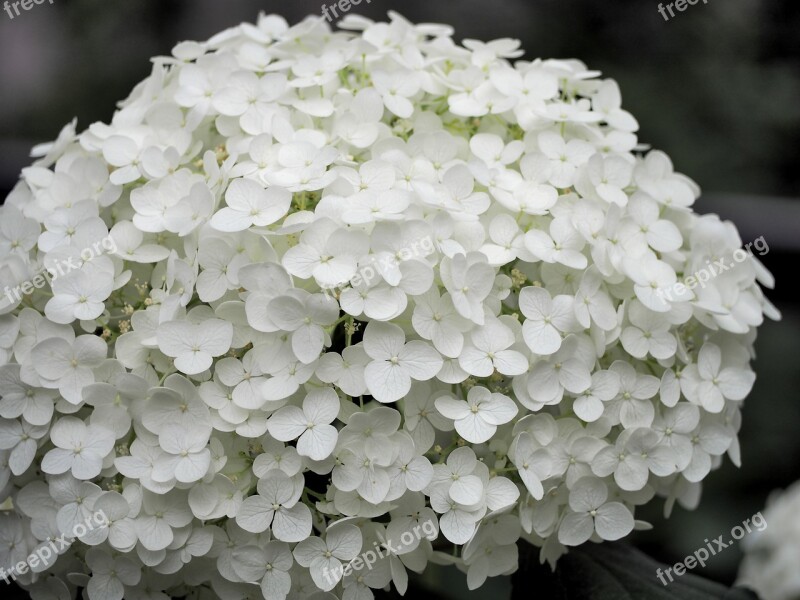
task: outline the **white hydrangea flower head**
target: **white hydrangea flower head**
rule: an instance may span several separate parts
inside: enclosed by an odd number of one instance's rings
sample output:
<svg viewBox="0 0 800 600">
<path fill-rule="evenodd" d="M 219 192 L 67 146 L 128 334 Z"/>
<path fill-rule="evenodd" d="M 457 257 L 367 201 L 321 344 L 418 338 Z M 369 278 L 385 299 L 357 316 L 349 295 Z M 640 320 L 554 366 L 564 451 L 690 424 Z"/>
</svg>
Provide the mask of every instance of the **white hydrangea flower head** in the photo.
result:
<svg viewBox="0 0 800 600">
<path fill-rule="evenodd" d="M 800 577 L 797 566 L 800 555 L 800 483 L 796 482 L 786 489 L 774 491 L 768 499 L 766 507 L 752 518 L 753 527 L 741 541 L 743 555 L 736 584 L 746 586 L 755 591 L 765 600 L 794 600 L 800 596 Z"/>
<path fill-rule="evenodd" d="M 393 12 L 385 23 L 349 15 L 335 32 L 318 16 L 292 26 L 274 14 L 227 30 L 206 41 L 180 43 L 120 105 L 110 124 L 67 125 L 53 144 L 41 146 L 0 210 L 0 497 L 13 508 L 0 517 L 0 561 L 12 565 L 100 510 L 108 522 L 17 580 L 37 597 L 69 597 L 67 584 L 83 586 L 89 600 L 132 598 L 309 598 L 323 590 L 338 598 L 367 598 L 391 583 L 405 593 L 409 571 L 422 572 L 429 562 L 459 565 L 472 589 L 517 569 L 517 540 L 534 543 L 552 566 L 570 546 L 623 538 L 636 527 L 635 508 L 657 495 L 693 508 L 703 479 L 728 456 L 737 464 L 740 411 L 756 377 L 750 366 L 756 329 L 766 317 L 780 317 L 758 286 L 772 287 L 772 277 L 752 255 L 693 290 L 676 293 L 673 284 L 742 246 L 734 225 L 691 210 L 700 189 L 660 152 L 638 144 L 636 119 L 623 109 L 619 86 L 577 60 L 516 61 L 523 54 L 516 40 L 455 44 L 447 25 L 414 25 Z"/>
</svg>

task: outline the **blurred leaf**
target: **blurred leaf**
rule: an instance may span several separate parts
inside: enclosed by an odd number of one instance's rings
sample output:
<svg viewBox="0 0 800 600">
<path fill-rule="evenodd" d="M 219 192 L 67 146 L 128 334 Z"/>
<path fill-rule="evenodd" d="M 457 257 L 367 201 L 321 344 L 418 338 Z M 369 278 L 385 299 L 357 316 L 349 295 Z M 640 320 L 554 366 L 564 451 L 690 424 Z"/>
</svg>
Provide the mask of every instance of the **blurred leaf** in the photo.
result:
<svg viewBox="0 0 800 600">
<path fill-rule="evenodd" d="M 520 550 L 520 568 L 512 577 L 512 600 L 673 600 L 677 598 L 681 600 L 757 600 L 757 596 L 752 592 L 743 588 L 729 588 L 688 572 L 667 585 L 663 585 L 655 573 L 660 568 L 663 572 L 670 566 L 657 562 L 628 544 L 617 543 L 587 544 L 572 550 L 560 559 L 555 573 L 546 565 L 539 564 L 538 549 L 522 542 Z"/>
</svg>

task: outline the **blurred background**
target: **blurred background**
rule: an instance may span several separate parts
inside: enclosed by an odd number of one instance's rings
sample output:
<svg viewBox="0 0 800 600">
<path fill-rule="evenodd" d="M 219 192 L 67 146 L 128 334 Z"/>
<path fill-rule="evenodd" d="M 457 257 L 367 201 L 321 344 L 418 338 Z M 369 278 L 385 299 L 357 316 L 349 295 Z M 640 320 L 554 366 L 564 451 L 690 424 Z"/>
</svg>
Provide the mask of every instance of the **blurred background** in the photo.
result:
<svg viewBox="0 0 800 600">
<path fill-rule="evenodd" d="M 800 256 L 800 42 L 800 3 L 790 0 L 711 0 L 691 6 L 668 21 L 659 14 L 657 0 L 436 0 L 370 0 L 350 11 L 380 20 L 393 9 L 414 22 L 447 22 L 456 28 L 456 39 L 520 38 L 528 58 L 578 58 L 620 82 L 624 106 L 640 120 L 639 140 L 667 151 L 678 169 L 694 178 L 705 191 L 695 208 L 701 213 L 714 212 L 737 223 L 744 243 L 763 236 L 770 248 L 762 260 L 777 277 L 777 289 L 767 294 L 784 314 L 781 323 L 765 322 L 757 342 L 757 383 L 746 403 L 741 438 L 743 466 L 740 470 L 728 463 L 706 480 L 701 506 L 694 513 L 677 508 L 667 523 L 658 504 L 636 514 L 656 527 L 633 538 L 638 547 L 662 562 L 674 563 L 763 508 L 770 492 L 800 478 L 800 308 L 793 278 Z M 150 70 L 149 57 L 168 53 L 180 39 L 205 39 L 223 28 L 255 19 L 259 11 L 282 14 L 291 22 L 321 11 L 321 0 L 139 0 L 131 2 L 100 0 L 56 0 L 35 6 L 12 20 L 0 11 L 0 199 L 12 188 L 33 144 L 54 139 L 61 127 L 76 116 L 80 130 L 97 120 L 109 121 L 115 106 Z M 467 592 L 463 576 L 452 570 L 430 570 L 416 586 L 442 598 L 509 598 L 510 580 L 495 580 L 477 592 Z M 731 585 L 741 554 L 735 546 L 717 556 L 696 574 Z"/>
</svg>

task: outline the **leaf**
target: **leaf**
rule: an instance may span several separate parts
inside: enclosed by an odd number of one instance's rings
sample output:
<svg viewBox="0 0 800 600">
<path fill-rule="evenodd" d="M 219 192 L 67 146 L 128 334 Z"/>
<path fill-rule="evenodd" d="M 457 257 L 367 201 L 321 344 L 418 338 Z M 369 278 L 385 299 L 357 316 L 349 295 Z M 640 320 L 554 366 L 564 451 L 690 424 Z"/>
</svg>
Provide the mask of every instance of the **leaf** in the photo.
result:
<svg viewBox="0 0 800 600">
<path fill-rule="evenodd" d="M 663 573 L 669 566 L 656 561 L 632 546 L 622 543 L 585 544 L 571 550 L 559 559 L 555 573 L 546 565 L 539 564 L 538 549 L 523 542 L 520 546 L 520 568 L 512 577 L 512 600 L 675 600 L 708 600 L 712 599 L 735 600 L 758 600 L 756 594 L 743 588 L 730 588 L 688 572 L 663 586 L 656 574 L 659 567 Z"/>
</svg>

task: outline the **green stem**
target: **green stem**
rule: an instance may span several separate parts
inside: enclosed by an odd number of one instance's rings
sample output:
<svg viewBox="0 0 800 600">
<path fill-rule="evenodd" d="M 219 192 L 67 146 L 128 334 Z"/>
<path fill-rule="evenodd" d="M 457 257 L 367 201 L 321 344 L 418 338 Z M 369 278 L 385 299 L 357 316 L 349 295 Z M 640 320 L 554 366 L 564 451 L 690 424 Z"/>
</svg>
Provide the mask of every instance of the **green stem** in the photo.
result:
<svg viewBox="0 0 800 600">
<path fill-rule="evenodd" d="M 351 346 L 352 342 L 352 338 L 354 319 L 351 315 L 346 319 L 345 330 L 345 346 L 347 347 Z"/>
</svg>

